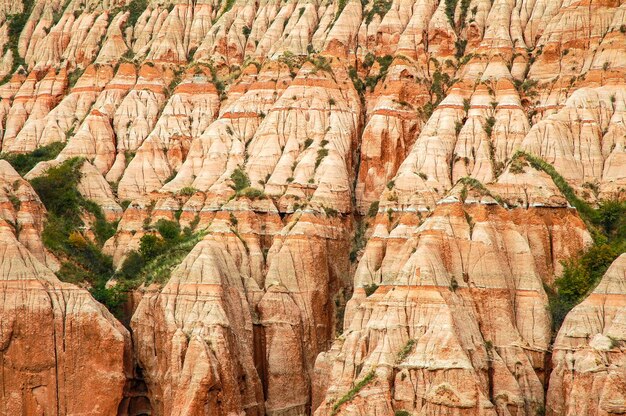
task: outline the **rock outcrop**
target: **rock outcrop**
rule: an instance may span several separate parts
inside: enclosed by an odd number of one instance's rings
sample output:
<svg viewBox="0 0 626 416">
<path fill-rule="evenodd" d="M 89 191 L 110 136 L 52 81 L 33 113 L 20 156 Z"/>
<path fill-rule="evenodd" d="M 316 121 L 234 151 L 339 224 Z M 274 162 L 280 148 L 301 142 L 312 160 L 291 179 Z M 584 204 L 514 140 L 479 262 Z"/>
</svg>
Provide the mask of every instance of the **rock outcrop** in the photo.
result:
<svg viewBox="0 0 626 416">
<path fill-rule="evenodd" d="M 67 283 L 63 283 L 16 239 L 10 226 L 5 220 L 0 220 L 0 289 L 2 296 L 0 303 L 0 358 L 2 390 L 0 394 L 0 414 L 7 415 L 23 414 L 32 415 L 73 414 L 116 414 L 123 399 L 130 368 L 130 337 L 128 332 L 111 314 L 106 308 L 94 300 L 86 290 Z M 77 394 L 82 391 L 89 394 Z"/>
</svg>

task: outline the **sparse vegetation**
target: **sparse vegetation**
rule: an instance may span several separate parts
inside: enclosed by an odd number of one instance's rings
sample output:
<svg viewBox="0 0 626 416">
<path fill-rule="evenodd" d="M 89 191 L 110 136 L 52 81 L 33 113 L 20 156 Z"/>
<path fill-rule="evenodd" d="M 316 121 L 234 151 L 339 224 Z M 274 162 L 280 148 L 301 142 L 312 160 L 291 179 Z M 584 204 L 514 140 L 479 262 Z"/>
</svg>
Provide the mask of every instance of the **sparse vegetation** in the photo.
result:
<svg viewBox="0 0 626 416">
<path fill-rule="evenodd" d="M 501 198 L 497 195 L 490 192 L 481 182 L 474 178 L 468 176 L 468 177 L 459 178 L 459 182 L 464 185 L 465 193 L 463 190 L 461 191 L 462 197 L 463 202 L 467 196 L 467 189 L 470 188 L 482 195 L 490 196 L 492 198 L 500 205 L 505 205 Z M 463 197 L 463 192 L 465 194 Z"/>
<path fill-rule="evenodd" d="M 330 62 L 326 57 L 319 55 L 318 56 L 314 56 L 309 58 L 309 60 L 314 66 L 314 70 L 311 72 L 315 73 L 318 71 L 324 71 L 332 73 L 332 69 L 330 63 Z"/>
<path fill-rule="evenodd" d="M 352 243 L 352 247 L 349 256 L 351 262 L 353 263 L 357 262 L 358 254 L 365 246 L 366 241 L 365 239 L 366 225 L 365 221 L 360 221 L 356 224 L 354 236 Z"/>
<path fill-rule="evenodd" d="M 144 235 L 141 239 L 139 251 L 131 251 L 127 256 L 120 269 L 114 276 L 121 282 L 121 287 L 128 288 L 136 287 L 142 283 L 164 283 L 169 277 L 172 271 L 186 256 L 205 234 L 204 232 L 193 232 L 192 228 L 188 227 L 181 231 L 178 222 L 162 219 L 153 226 L 156 232 Z"/>
<path fill-rule="evenodd" d="M 46 225 L 42 234 L 42 240 L 45 246 L 61 260 L 61 267 L 57 274 L 61 280 L 76 283 L 88 282 L 92 295 L 113 312 L 118 312 L 118 308 L 124 300 L 124 294 L 116 288 L 107 288 L 106 283 L 113 274 L 112 259 L 101 252 L 100 246 L 115 233 L 115 226 L 106 220 L 102 211 L 98 205 L 84 198 L 77 189 L 81 176 L 80 169 L 84 160 L 75 157 L 56 167 L 49 169 L 46 174 L 32 180 L 31 184 L 46 207 L 47 211 Z M 88 239 L 81 231 L 85 225 L 84 218 L 89 218 L 96 238 L 95 242 Z"/>
<path fill-rule="evenodd" d="M 8 29 L 7 33 L 8 37 L 8 42 L 4 45 L 3 56 L 9 50 L 11 51 L 13 58 L 13 66 L 9 72 L 0 82 L 1 85 L 9 81 L 13 73 L 21 66 L 26 66 L 25 62 L 18 52 L 19 37 L 32 11 L 34 4 L 34 0 L 23 0 L 23 13 L 10 14 L 5 17 L 8 24 Z"/>
<path fill-rule="evenodd" d="M 405 345 L 399 352 L 396 361 L 397 363 L 401 363 L 409 355 L 413 348 L 416 342 L 414 339 L 409 339 L 407 343 Z"/>
<path fill-rule="evenodd" d="M 525 169 L 524 168 L 528 166 L 528 163 L 522 158 L 514 158 L 509 167 L 509 171 L 513 174 L 516 175 L 525 173 Z"/>
<path fill-rule="evenodd" d="M 23 176 L 27 173 L 38 163 L 56 158 L 57 156 L 65 146 L 65 143 L 60 142 L 56 142 L 49 145 L 40 147 L 29 153 L 4 153 L 0 154 L 0 159 L 3 159 L 10 163 L 15 170 L 21 175 Z"/>
<path fill-rule="evenodd" d="M 142 13 L 145 11 L 148 6 L 148 0 L 133 0 L 124 8 L 129 12 L 129 16 L 125 26 L 129 27 L 134 27 Z"/>
<path fill-rule="evenodd" d="M 377 15 L 382 19 L 390 9 L 392 4 L 392 0 L 374 0 L 371 8 L 365 16 L 365 22 L 368 26 L 372 22 L 373 18 Z"/>
<path fill-rule="evenodd" d="M 533 155 L 519 151 L 514 155 L 513 159 L 522 158 L 528 162 L 532 168 L 546 172 L 571 205 L 575 207 L 581 217 L 585 222 L 594 239 L 594 244 L 578 256 L 562 262 L 564 267 L 562 275 L 555 282 L 556 290 L 546 286 L 546 291 L 549 297 L 549 305 L 553 321 L 553 331 L 558 331 L 567 313 L 587 296 L 595 287 L 613 261 L 622 253 L 626 251 L 626 201 L 602 201 L 595 209 L 579 198 L 571 187 L 552 165 Z"/>
<path fill-rule="evenodd" d="M 368 297 L 375 293 L 379 286 L 377 284 L 373 283 L 372 284 L 366 285 L 363 287 L 367 297 Z"/>
<path fill-rule="evenodd" d="M 387 74 L 388 69 L 394 58 L 390 55 L 386 55 L 381 57 L 376 57 L 375 60 L 379 65 L 379 70 L 377 74 L 371 76 L 367 76 L 364 83 L 366 87 L 368 87 L 373 92 L 380 79 L 384 79 Z"/>
<path fill-rule="evenodd" d="M 260 189 L 252 187 L 246 187 L 238 194 L 241 196 L 248 198 L 252 200 L 265 199 L 266 197 L 265 193 Z"/>
<path fill-rule="evenodd" d="M 331 416 L 336 415 L 339 411 L 342 405 L 346 403 L 351 401 L 361 390 L 375 378 L 375 372 L 376 371 L 372 370 L 360 381 L 347 393 L 342 397 L 334 404 L 332 409 Z"/>
<path fill-rule="evenodd" d="M 329 154 L 329 150 L 325 148 L 322 148 L 318 149 L 315 165 L 315 169 L 317 169 L 320 165 L 323 159 Z"/>
<path fill-rule="evenodd" d="M 84 72 L 84 68 L 77 68 L 68 74 L 68 87 L 70 88 L 74 87 L 79 78 L 81 77 Z"/>
<path fill-rule="evenodd" d="M 181 188 L 178 192 L 178 194 L 182 196 L 191 196 L 195 194 L 195 193 L 199 191 L 197 189 L 193 187 L 192 187 L 189 186 Z"/>
<path fill-rule="evenodd" d="M 496 120 L 495 117 L 491 116 L 486 119 L 485 124 L 483 127 L 485 132 L 486 132 L 487 136 L 491 138 L 493 132 L 493 128 L 495 124 Z"/>
<path fill-rule="evenodd" d="M 368 210 L 368 217 L 372 218 L 376 216 L 378 212 L 379 208 L 379 201 L 375 201 L 371 203 Z"/>
</svg>

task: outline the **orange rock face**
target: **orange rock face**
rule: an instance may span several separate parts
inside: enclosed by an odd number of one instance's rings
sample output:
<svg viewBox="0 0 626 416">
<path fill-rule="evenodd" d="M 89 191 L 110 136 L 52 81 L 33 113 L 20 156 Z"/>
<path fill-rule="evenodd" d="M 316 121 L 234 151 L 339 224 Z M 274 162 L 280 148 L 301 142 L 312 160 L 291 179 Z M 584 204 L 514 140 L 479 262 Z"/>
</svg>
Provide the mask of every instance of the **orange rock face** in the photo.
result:
<svg viewBox="0 0 626 416">
<path fill-rule="evenodd" d="M 24 414 L 31 415 L 66 414 L 116 414 L 123 399 L 129 370 L 130 350 L 130 337 L 128 331 L 101 305 L 94 300 L 86 290 L 62 282 L 17 240 L 7 222 L 0 220 L 0 251 L 3 257 L 0 285 L 3 294 L 0 306 L 2 321 L 0 335 L 3 391 L 0 395 L 0 413 L 4 415 Z M 76 394 L 85 390 L 90 394 Z"/>
<path fill-rule="evenodd" d="M 537 0 L 398 0 L 305 2 L 92 0 L 85 2 L 0 0 L 0 285 L 0 415 L 263 415 L 280 416 L 321 415 L 605 416 L 626 413 L 624 343 L 624 256 L 615 261 L 598 287 L 569 314 L 558 335 L 552 333 L 548 296 L 568 260 L 593 243 L 592 232 L 572 204 L 572 193 L 589 204 L 626 198 L 626 3 L 618 0 L 567 1 Z M 112 231 L 99 243 L 119 272 L 166 219 L 194 238 L 166 252 L 167 265 L 148 261 L 132 280 L 117 273 L 101 277 L 128 296 L 120 321 L 88 294 L 89 281 L 60 282 L 65 258 L 50 250 L 49 213 L 29 182 L 75 157 L 84 159 L 76 191 L 99 206 Z M 75 231 L 94 241 L 101 223 L 86 214 L 86 226 Z M 562 179 L 541 168 L 532 157 L 548 162 Z M 18 154 L 33 162 L 18 166 Z M 147 269 L 161 279 L 145 279 Z"/>
</svg>

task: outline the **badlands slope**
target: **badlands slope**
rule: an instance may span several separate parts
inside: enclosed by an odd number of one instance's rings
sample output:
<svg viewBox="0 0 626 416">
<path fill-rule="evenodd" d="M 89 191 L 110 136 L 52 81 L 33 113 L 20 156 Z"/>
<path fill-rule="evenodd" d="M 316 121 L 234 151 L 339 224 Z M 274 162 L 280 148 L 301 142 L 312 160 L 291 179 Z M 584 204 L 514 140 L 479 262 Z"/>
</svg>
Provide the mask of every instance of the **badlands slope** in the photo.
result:
<svg viewBox="0 0 626 416">
<path fill-rule="evenodd" d="M 607 200 L 626 200 L 626 2 L 622 0 L 198 0 L 0 0 L 0 152 L 0 248 L 0 415 L 138 415 L 567 416 L 626 414 L 626 255 L 619 256 L 556 330 L 550 304 L 565 262 L 599 241 L 578 200 L 591 210 Z M 72 249 L 63 249 L 50 224 L 58 220 L 54 189 L 42 188 L 41 179 L 67 166 L 75 166 L 80 216 L 64 219 L 75 226 L 66 236 Z M 163 223 L 187 229 L 159 254 L 164 263 L 150 263 L 145 236 L 165 245 Z M 102 272 L 85 279 L 75 257 L 91 249 Z M 15 155 L 34 155 L 48 153 L 20 172 Z M 109 293 L 123 296 L 112 308 Z M 135 262 L 135 273 L 119 272 Z M 68 280 L 68 264 L 79 268 Z M 104 240 L 100 227 L 112 227 Z"/>
</svg>

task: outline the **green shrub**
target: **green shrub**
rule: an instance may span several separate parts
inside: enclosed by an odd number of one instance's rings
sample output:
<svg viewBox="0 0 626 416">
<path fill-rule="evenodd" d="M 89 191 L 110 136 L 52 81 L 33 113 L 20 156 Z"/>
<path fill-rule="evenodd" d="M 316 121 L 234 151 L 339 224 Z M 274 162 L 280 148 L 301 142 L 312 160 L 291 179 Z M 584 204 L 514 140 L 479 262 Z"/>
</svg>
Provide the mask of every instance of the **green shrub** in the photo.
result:
<svg viewBox="0 0 626 416">
<path fill-rule="evenodd" d="M 377 284 L 373 283 L 372 284 L 364 286 L 364 289 L 367 297 L 368 297 L 375 293 L 379 286 Z"/>
<path fill-rule="evenodd" d="M 129 16 L 126 25 L 128 27 L 134 27 L 142 13 L 145 11 L 148 6 L 148 0 L 131 0 L 125 8 L 125 9 L 129 11 Z"/>
<path fill-rule="evenodd" d="M 156 228 L 160 235 L 167 241 L 173 241 L 179 238 L 181 231 L 180 226 L 177 222 L 164 219 L 160 219 L 155 225 Z"/>
<path fill-rule="evenodd" d="M 329 150 L 325 148 L 322 148 L 318 149 L 315 165 L 315 169 L 317 169 L 320 165 L 323 159 L 329 154 Z"/>
<path fill-rule="evenodd" d="M 379 208 L 379 201 L 375 201 L 371 203 L 369 208 L 368 211 L 368 217 L 374 217 L 377 215 Z"/>
<path fill-rule="evenodd" d="M 231 188 L 238 192 L 239 192 L 246 188 L 250 186 L 250 181 L 248 176 L 244 170 L 238 167 L 232 173 L 230 177 L 232 183 Z"/>
<path fill-rule="evenodd" d="M 165 241 L 154 234 L 147 234 L 142 236 L 140 240 L 140 247 L 139 252 L 144 259 L 151 259 L 159 255 L 165 251 L 166 247 Z"/>
<path fill-rule="evenodd" d="M 196 188 L 192 187 L 184 187 L 178 191 L 178 194 L 184 196 L 190 196 L 194 195 L 194 194 L 199 191 Z"/>
<path fill-rule="evenodd" d="M 265 193 L 261 190 L 257 188 L 251 187 L 246 187 L 240 192 L 240 196 L 241 195 L 248 198 L 252 200 L 263 199 L 267 198 L 266 197 Z"/>
<path fill-rule="evenodd" d="M 38 163 L 56 158 L 57 156 L 65 146 L 65 143 L 59 142 L 40 147 L 29 153 L 4 153 L 0 154 L 0 159 L 3 159 L 10 163 L 19 174 L 23 176 L 27 173 Z"/>
</svg>

